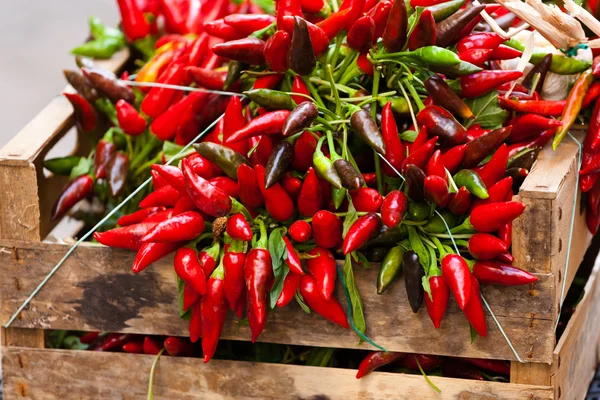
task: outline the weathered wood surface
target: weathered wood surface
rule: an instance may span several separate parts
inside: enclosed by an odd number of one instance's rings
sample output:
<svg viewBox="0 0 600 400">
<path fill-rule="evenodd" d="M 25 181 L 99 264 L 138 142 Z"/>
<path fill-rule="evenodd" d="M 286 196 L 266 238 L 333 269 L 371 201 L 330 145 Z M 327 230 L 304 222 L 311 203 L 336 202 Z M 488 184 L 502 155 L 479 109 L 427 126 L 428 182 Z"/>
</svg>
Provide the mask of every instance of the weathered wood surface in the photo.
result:
<svg viewBox="0 0 600 400">
<path fill-rule="evenodd" d="M 591 275 L 585 287 L 585 294 L 568 324 L 554 352 L 552 383 L 555 391 L 555 399 L 584 399 L 591 381 L 600 362 L 600 279 L 598 275 L 600 271 L 600 257 L 598 257 Z"/>
<path fill-rule="evenodd" d="M 441 395 L 436 394 L 421 376 L 375 372 L 360 380 L 355 379 L 355 370 L 343 369 L 214 360 L 205 365 L 201 359 L 168 357 L 162 356 L 158 363 L 154 379 L 154 396 L 158 399 L 341 399 L 404 399 L 441 400 L 460 399 L 549 400 L 553 398 L 552 387 L 488 382 L 436 377 L 430 378 L 442 391 Z M 2 361 L 5 372 L 4 393 L 11 398 L 76 399 L 84 398 L 105 399 L 146 399 L 149 373 L 154 356 L 78 351 L 48 350 L 35 350 L 20 348 L 4 348 Z"/>
<path fill-rule="evenodd" d="M 517 198 L 527 206 L 525 213 L 513 223 L 513 236 L 512 253 L 515 258 L 515 265 L 533 272 L 546 273 L 553 273 L 556 280 L 556 286 L 560 287 L 565 276 L 567 280 L 565 294 L 569 288 L 592 237 L 586 227 L 584 210 L 576 185 L 578 153 L 579 147 L 569 138 L 554 152 L 549 145 L 541 152 L 534 167 L 522 186 Z M 572 212 L 574 204 L 576 208 L 572 245 L 567 273 L 565 274 L 566 259 Z M 556 294 L 557 305 L 560 295 L 560 289 Z"/>
<path fill-rule="evenodd" d="M 134 253 L 85 244 L 77 250 L 38 294 L 28 307 L 14 323 L 15 327 L 86 330 L 174 335 L 187 335 L 187 322 L 178 318 L 177 294 L 171 256 L 135 276 L 130 268 Z M 364 269 L 358 265 L 355 269 L 356 279 L 364 301 L 369 337 L 389 350 L 447 355 L 505 359 L 515 358 L 492 319 L 488 317 L 489 335 L 470 344 L 468 322 L 452 302 L 441 329 L 434 329 L 424 307 L 414 316 L 407 303 L 403 280 L 398 280 L 380 297 L 375 290 L 377 268 Z M 529 361 L 551 363 L 554 346 L 552 280 L 550 275 L 540 274 L 540 282 L 532 286 L 510 288 L 486 287 L 483 293 L 522 358 Z M 0 276 L 1 319 L 4 324 L 12 314 L 68 249 L 67 245 L 39 243 L 3 242 L 0 246 Z M 350 330 L 345 331 L 315 314 L 307 315 L 293 302 L 288 307 L 270 312 L 269 323 L 259 339 L 266 342 L 297 344 L 328 347 L 369 348 L 366 344 L 358 346 L 356 335 Z M 250 335 L 248 326 L 239 326 L 232 317 L 226 324 L 223 335 L 226 339 L 248 340 Z M 337 296 L 343 299 L 340 289 Z"/>
</svg>

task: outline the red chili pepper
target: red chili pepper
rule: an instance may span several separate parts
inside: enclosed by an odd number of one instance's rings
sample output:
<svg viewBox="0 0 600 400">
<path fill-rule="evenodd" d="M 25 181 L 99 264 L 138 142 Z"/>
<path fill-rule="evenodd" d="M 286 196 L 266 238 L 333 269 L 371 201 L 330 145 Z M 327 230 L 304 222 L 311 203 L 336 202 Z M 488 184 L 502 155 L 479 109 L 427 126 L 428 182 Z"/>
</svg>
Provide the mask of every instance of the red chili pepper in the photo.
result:
<svg viewBox="0 0 600 400">
<path fill-rule="evenodd" d="M 477 260 L 491 260 L 500 255 L 508 251 L 508 247 L 504 241 L 497 237 L 486 233 L 476 233 L 469 239 L 468 246 L 469 253 Z"/>
<path fill-rule="evenodd" d="M 91 344 L 95 342 L 100 336 L 101 332 L 89 332 L 80 337 L 80 342 L 84 344 Z"/>
<path fill-rule="evenodd" d="M 501 70 L 484 70 L 470 75 L 464 76 L 460 78 L 461 92 L 462 96 L 468 98 L 473 98 L 480 97 L 493 90 L 504 83 L 513 81 L 519 78 L 523 75 L 521 71 Z"/>
<path fill-rule="evenodd" d="M 193 172 L 187 158 L 182 161 L 182 168 L 187 192 L 198 208 L 203 212 L 214 217 L 218 217 L 227 215 L 231 209 L 232 205 L 231 199 L 225 192 L 211 184 L 203 178 Z"/>
<path fill-rule="evenodd" d="M 317 23 L 317 26 L 322 29 L 330 40 L 334 39 L 344 28 L 346 23 L 349 19 L 351 9 L 347 8 L 333 13 L 327 18 L 321 22 Z"/>
<path fill-rule="evenodd" d="M 101 349 L 103 351 L 107 351 L 119 348 L 124 344 L 132 339 L 134 335 L 128 334 L 123 334 L 113 333 L 108 335 L 107 336 L 105 342 L 102 344 Z"/>
<path fill-rule="evenodd" d="M 69 182 L 66 186 L 53 207 L 51 220 L 55 221 L 62 217 L 76 204 L 81 200 L 85 198 L 92 193 L 93 189 L 94 183 L 91 177 L 87 175 L 82 175 Z"/>
<path fill-rule="evenodd" d="M 189 56 L 189 60 L 188 65 L 193 67 L 200 66 L 207 57 L 209 50 L 209 46 L 210 36 L 206 33 L 204 33 L 199 36 L 192 42 Z"/>
<path fill-rule="evenodd" d="M 171 336 L 166 338 L 164 342 L 164 346 L 166 353 L 170 356 L 190 356 L 194 354 L 194 349 L 190 342 L 185 339 Z"/>
<path fill-rule="evenodd" d="M 600 213 L 596 213 L 591 210 L 586 210 L 586 224 L 590 233 L 594 236 L 596 234 L 600 225 Z"/>
<path fill-rule="evenodd" d="M 361 15 L 363 13 L 363 9 L 365 5 L 365 0 L 343 0 L 338 10 L 344 10 L 348 9 L 349 11 L 346 17 L 347 19 L 345 25 L 345 30 L 350 31 L 352 26 L 355 22 Z"/>
<path fill-rule="evenodd" d="M 178 215 L 159 223 L 148 232 L 142 239 L 142 243 L 156 243 L 175 242 L 189 240 L 193 239 L 200 235 L 204 230 L 204 220 L 199 213 L 193 211 L 189 211 Z"/>
<path fill-rule="evenodd" d="M 298 178 L 294 177 L 291 172 L 288 171 L 282 176 L 281 181 L 281 185 L 288 194 L 289 194 L 293 201 L 297 201 L 298 198 L 301 192 L 303 182 Z"/>
<path fill-rule="evenodd" d="M 326 300 L 319 293 L 317 285 L 314 278 L 308 274 L 302 276 L 300 283 L 300 293 L 305 301 L 309 308 L 328 320 L 346 329 L 349 327 L 346 315 L 343 308 L 336 298 L 332 297 Z"/>
<path fill-rule="evenodd" d="M 402 172 L 405 173 L 407 166 L 411 164 L 416 166 L 421 169 L 425 168 L 434 150 L 438 137 L 436 136 L 429 140 L 424 144 L 415 150 L 403 161 L 402 168 Z"/>
<path fill-rule="evenodd" d="M 268 74 L 270 75 L 265 75 L 257 77 L 253 85 L 253 89 L 276 89 L 283 78 L 283 74 Z"/>
<path fill-rule="evenodd" d="M 191 313 L 188 330 L 189 330 L 190 342 L 195 343 L 201 338 L 202 334 L 202 309 L 201 304 L 202 304 L 201 300 L 194 304 L 191 308 Z"/>
<path fill-rule="evenodd" d="M 522 203 L 514 201 L 510 201 L 508 202 L 499 202 L 480 206 L 473 209 L 470 216 L 470 221 L 475 230 L 479 232 L 493 232 L 497 230 L 502 226 L 511 222 L 522 214 L 525 209 L 525 205 Z"/>
<path fill-rule="evenodd" d="M 135 250 L 139 250 L 142 245 L 141 239 L 157 224 L 154 222 L 141 222 L 136 224 L 118 228 L 114 228 L 104 232 L 94 232 L 94 239 L 107 246 Z"/>
<path fill-rule="evenodd" d="M 186 242 L 169 242 L 165 243 L 145 243 L 141 246 L 136 255 L 132 268 L 133 272 L 137 274 L 145 269 L 149 265 L 157 261 L 181 247 Z"/>
<path fill-rule="evenodd" d="M 188 284 L 197 292 L 201 295 L 205 294 L 207 289 L 206 284 L 206 277 L 203 269 L 199 262 L 196 251 L 190 248 L 185 247 L 178 250 L 177 251 L 174 258 L 174 268 L 176 273 L 184 282 Z"/>
<path fill-rule="evenodd" d="M 263 29 L 272 24 L 276 20 L 273 16 L 266 14 L 231 14 L 224 17 L 225 23 L 232 27 L 244 37 L 249 35 L 256 31 Z"/>
<path fill-rule="evenodd" d="M 290 271 L 300 275 L 304 273 L 299 256 L 292 244 L 287 236 L 283 236 L 283 240 L 286 246 L 287 258 L 284 260 L 289 267 Z"/>
<path fill-rule="evenodd" d="M 277 28 L 280 30 L 284 29 L 285 26 L 284 19 L 285 16 L 289 16 L 293 18 L 295 16 L 303 17 L 301 1 L 299 0 L 281 0 L 276 3 L 277 7 L 277 13 L 276 11 L 277 19 Z"/>
<path fill-rule="evenodd" d="M 384 107 L 382 111 L 381 131 L 386 150 L 385 158 L 398 171 L 402 170 L 402 165 L 405 158 L 405 149 L 403 144 L 399 137 L 397 125 L 392 110 L 392 103 L 388 102 Z M 398 174 L 386 163 L 382 163 L 382 169 L 385 175 L 396 177 Z"/>
<path fill-rule="evenodd" d="M 162 87 L 153 87 L 145 97 L 141 104 L 141 108 L 144 113 L 153 118 L 159 117 L 162 113 L 166 111 L 175 96 L 177 91 L 174 89 L 169 89 Z M 184 78 L 184 65 L 174 60 L 160 76 L 157 83 L 173 85 L 182 85 Z"/>
<path fill-rule="evenodd" d="M 233 143 L 256 136 L 280 134 L 286 119 L 289 115 L 291 111 L 283 110 L 279 110 L 277 111 L 269 112 L 260 116 L 255 118 L 244 127 L 233 134 L 225 141 L 226 144 Z"/>
<path fill-rule="evenodd" d="M 192 306 L 193 306 L 199 303 L 201 299 L 201 295 L 197 292 L 188 284 L 184 284 L 183 297 L 183 301 L 182 310 L 184 311 L 191 310 Z"/>
<path fill-rule="evenodd" d="M 404 193 L 398 190 L 394 190 L 386 195 L 381 206 L 381 217 L 383 224 L 390 228 L 397 226 L 402 220 L 408 207 L 408 198 Z"/>
<path fill-rule="evenodd" d="M 162 211 L 148 217 L 141 222 L 146 222 L 150 223 L 151 222 L 155 224 L 159 223 L 172 217 L 173 215 L 173 209 L 167 209 Z"/>
<path fill-rule="evenodd" d="M 358 212 L 379 212 L 381 208 L 383 202 L 383 198 L 376 189 L 362 187 L 362 188 L 355 190 L 349 191 L 351 197 L 353 205 Z"/>
<path fill-rule="evenodd" d="M 359 379 L 373 371 L 378 368 L 392 363 L 404 357 L 405 357 L 405 353 L 395 352 L 391 352 L 375 351 L 370 353 L 361 361 L 355 378 Z"/>
<path fill-rule="evenodd" d="M 152 167 L 153 170 L 158 172 L 168 183 L 168 184 L 178 192 L 180 196 L 184 197 L 188 197 L 185 185 L 185 182 L 182 170 L 177 167 L 171 165 L 167 165 L 153 164 Z"/>
<path fill-rule="evenodd" d="M 471 273 L 467 263 L 461 256 L 453 254 L 447 254 L 442 260 L 442 275 L 454 297 L 460 309 L 464 310 L 470 299 L 472 291 L 471 287 L 472 285 Z"/>
<path fill-rule="evenodd" d="M 464 308 L 463 311 L 469 322 L 473 328 L 480 336 L 485 337 L 487 336 L 487 327 L 485 319 L 485 315 L 481 298 L 479 283 L 475 277 L 471 277 L 470 282 L 471 280 L 470 288 L 471 292 L 469 296 L 468 302 Z"/>
<path fill-rule="evenodd" d="M 463 358 L 464 361 L 480 368 L 488 371 L 508 376 L 510 375 L 510 362 L 501 360 L 478 359 L 472 358 Z"/>
<path fill-rule="evenodd" d="M 508 164 L 509 157 L 508 152 L 508 147 L 503 143 L 496 151 L 488 162 L 482 166 L 472 169 L 477 173 L 484 183 L 486 187 L 491 187 L 503 178 L 506 172 L 506 168 Z"/>
<path fill-rule="evenodd" d="M 489 187 L 488 192 L 489 197 L 486 199 L 482 199 L 476 198 L 473 203 L 472 207 L 474 208 L 486 204 L 508 201 L 507 196 L 511 193 L 513 181 L 512 177 L 508 176 L 495 184 Z"/>
<path fill-rule="evenodd" d="M 408 154 L 411 154 L 419 148 L 423 146 L 429 139 L 428 133 L 426 127 L 422 126 L 417 135 L 412 143 L 408 144 Z"/>
<path fill-rule="evenodd" d="M 295 241 L 299 243 L 303 243 L 310 239 L 312 235 L 312 231 L 311 227 L 309 223 L 303 220 L 297 220 L 290 226 L 288 232 L 291 238 Z"/>
<path fill-rule="evenodd" d="M 162 349 L 162 345 L 150 336 L 146 336 L 144 339 L 143 344 L 143 350 L 144 354 L 153 355 L 157 355 L 160 351 Z"/>
<path fill-rule="evenodd" d="M 497 233 L 499 238 L 508 246 L 506 247 L 510 247 L 512 242 L 512 222 L 501 227 L 500 227 Z"/>
<path fill-rule="evenodd" d="M 390 10 L 387 22 L 382 36 L 384 49 L 391 53 L 401 51 L 406 42 L 408 25 L 408 12 L 404 0 L 394 0 Z"/>
<path fill-rule="evenodd" d="M 253 166 L 257 165 L 266 166 L 269 158 L 274 146 L 274 139 L 270 136 L 264 136 L 260 137 L 253 137 L 248 140 L 249 147 L 255 148 L 254 152 L 250 156 L 250 160 Z"/>
<path fill-rule="evenodd" d="M 152 184 L 154 188 L 154 189 L 158 189 L 164 186 L 168 186 L 168 183 L 162 177 L 159 173 L 153 170 L 151 171 L 152 179 Z"/>
<path fill-rule="evenodd" d="M 117 222 L 118 225 L 123 227 L 124 226 L 132 225 L 138 223 L 151 216 L 156 214 L 161 211 L 163 211 L 166 209 L 163 207 L 149 207 L 151 208 L 142 209 L 130 214 L 120 217 Z"/>
<path fill-rule="evenodd" d="M 210 276 L 217 266 L 217 261 L 219 257 L 220 245 L 217 240 L 212 246 L 208 247 L 201 251 L 198 255 L 198 260 L 204 271 L 205 276 L 210 277 Z"/>
<path fill-rule="evenodd" d="M 268 298 L 274 279 L 271 256 L 269 252 L 266 248 L 267 242 L 266 230 L 263 222 L 259 219 L 260 234 L 260 238 L 253 249 L 247 255 L 244 267 L 244 273 L 248 298 L 248 314 L 253 343 L 254 343 L 266 325 L 268 306 Z"/>
<path fill-rule="evenodd" d="M 290 35 L 285 31 L 280 30 L 275 33 L 266 43 L 264 51 L 265 61 L 270 69 L 277 72 L 285 72 L 288 68 L 288 64 L 287 55 L 289 51 L 291 43 Z"/>
<path fill-rule="evenodd" d="M 117 118 L 119 125 L 123 131 L 127 134 L 132 136 L 136 136 L 141 134 L 145 131 L 146 127 L 146 121 L 137 111 L 132 105 L 121 99 L 116 104 Z"/>
<path fill-rule="evenodd" d="M 493 49 L 483 49 L 477 48 L 475 49 L 471 49 L 463 52 L 459 52 L 458 55 L 461 61 L 468 62 L 475 65 L 479 67 L 483 67 L 485 63 L 489 59 L 493 52 Z"/>
<path fill-rule="evenodd" d="M 495 261 L 477 261 L 473 267 L 473 273 L 480 283 L 492 285 L 513 286 L 530 284 L 538 281 L 538 277 L 528 272 L 508 264 Z"/>
<path fill-rule="evenodd" d="M 233 198 L 238 198 L 238 186 L 237 181 L 229 177 L 225 176 L 221 176 L 210 179 L 209 181 L 212 185 L 220 189 L 224 192 L 229 196 Z"/>
<path fill-rule="evenodd" d="M 426 171 L 427 176 L 437 176 L 443 178 L 447 181 L 447 176 L 445 167 L 442 159 L 441 150 L 436 150 L 430 159 L 427 164 Z"/>
<path fill-rule="evenodd" d="M 186 157 L 187 162 L 190 166 L 193 172 L 205 179 L 211 179 L 222 175 L 222 170 L 213 163 L 204 157 L 196 153 Z"/>
<path fill-rule="evenodd" d="M 187 197 L 181 197 L 175 205 L 172 211 L 173 211 L 173 215 L 177 215 L 190 211 L 198 211 L 197 207 L 196 206 L 192 200 Z"/>
<path fill-rule="evenodd" d="M 448 185 L 445 179 L 439 176 L 435 175 L 430 175 L 425 178 L 424 183 L 423 190 L 424 196 L 426 200 L 435 204 L 441 207 L 445 207 L 448 203 L 450 199 L 450 194 L 449 190 Z"/>
<path fill-rule="evenodd" d="M 310 132 L 304 131 L 296 141 L 294 145 L 294 153 L 293 157 L 292 164 L 293 169 L 299 172 L 303 173 L 307 171 L 313 164 L 312 160 L 313 158 L 313 154 L 317 146 L 317 141 Z"/>
<path fill-rule="evenodd" d="M 238 168 L 237 172 L 238 178 L 238 193 L 242 204 L 249 208 L 256 208 L 261 206 L 264 204 L 264 200 L 258 184 L 255 171 L 249 166 L 245 164 L 241 164 Z"/>
<path fill-rule="evenodd" d="M 428 314 L 433 323 L 435 328 L 440 328 L 442 320 L 447 308 L 449 299 L 449 288 L 442 276 L 437 275 L 429 277 L 429 282 L 431 297 L 427 294 L 425 296 L 425 301 Z"/>
<path fill-rule="evenodd" d="M 122 28 L 126 38 L 129 42 L 133 42 L 139 39 L 143 39 L 150 34 L 150 25 L 146 19 L 143 12 L 139 7 L 135 0 L 117 0 L 121 16 Z"/>
<path fill-rule="evenodd" d="M 94 174 L 97 179 L 102 179 L 106 177 L 106 168 L 108 163 L 116 150 L 116 146 L 110 141 L 105 139 L 101 139 L 98 143 L 96 147 L 94 158 Z"/>
<path fill-rule="evenodd" d="M 364 15 L 353 23 L 348 33 L 346 40 L 349 47 L 361 53 L 367 52 L 371 47 L 371 43 L 374 37 L 375 25 L 373 18 L 368 15 Z"/>
<path fill-rule="evenodd" d="M 369 240 L 378 235 L 381 227 L 381 219 L 378 214 L 371 212 L 358 218 L 351 226 L 344 239 L 342 248 L 344 254 L 350 253 L 360 248 Z"/>
<path fill-rule="evenodd" d="M 192 92 L 187 96 L 176 102 L 170 106 L 153 121 L 150 126 L 150 130 L 155 136 L 161 140 L 171 140 L 175 135 L 180 125 L 187 110 L 191 107 L 195 108 L 199 105 L 203 105 L 207 103 L 209 96 L 207 93 L 201 92 Z"/>
<path fill-rule="evenodd" d="M 92 131 L 95 127 L 97 122 L 97 117 L 96 113 L 94 109 L 90 104 L 84 97 L 77 93 L 73 93 L 63 92 L 63 94 L 69 101 L 73 107 L 77 124 L 84 132 L 88 132 Z"/>
<path fill-rule="evenodd" d="M 518 50 L 508 46 L 501 44 L 493 50 L 490 56 L 489 60 L 508 60 L 517 58 L 522 56 L 522 52 Z"/>
<path fill-rule="evenodd" d="M 195 66 L 189 66 L 185 67 L 185 71 L 191 81 L 204 88 L 214 90 L 223 90 L 224 85 L 227 75 L 227 71 L 223 70 L 213 70 L 199 67 Z"/>
<path fill-rule="evenodd" d="M 514 157 L 517 153 L 526 148 L 543 147 L 548 143 L 553 136 L 556 129 L 551 129 L 541 133 L 539 136 L 526 141 L 521 142 L 509 145 L 508 147 L 509 151 L 509 157 Z"/>
<path fill-rule="evenodd" d="M 224 281 L 223 268 L 217 268 L 208 281 L 206 295 L 202 297 L 201 304 L 202 328 L 202 346 L 204 358 L 204 362 L 208 363 L 215 353 L 219 340 L 223 326 L 224 326 L 227 313 L 227 300 L 225 294 L 225 285 Z"/>
<path fill-rule="evenodd" d="M 446 169 L 452 174 L 457 170 L 461 163 L 468 145 L 459 145 L 451 148 L 449 150 L 442 154 L 442 161 Z"/>
<path fill-rule="evenodd" d="M 432 10 L 424 9 L 420 16 L 418 21 L 413 30 L 408 40 L 408 48 L 411 52 L 421 47 L 430 46 L 434 46 L 436 42 L 436 26 L 434 17 L 431 11 Z"/>
<path fill-rule="evenodd" d="M 325 1 L 326 0 L 300 0 L 302 10 L 310 14 L 321 14 L 328 6 Z"/>
<path fill-rule="evenodd" d="M 265 42 L 256 38 L 244 38 L 242 39 L 234 40 L 223 43 L 219 43 L 213 46 L 212 50 L 216 55 L 233 60 L 242 62 L 251 65 L 262 65 L 265 61 L 264 51 L 265 49 Z"/>
<path fill-rule="evenodd" d="M 310 93 L 307 86 L 299 75 L 295 75 L 292 85 L 292 93 L 298 93 L 303 94 L 310 97 Z M 292 98 L 297 105 L 310 100 L 309 98 L 302 96 L 296 96 L 292 95 Z"/>
<path fill-rule="evenodd" d="M 265 168 L 260 165 L 256 165 L 255 168 L 257 182 L 265 201 L 266 209 L 275 221 L 283 222 L 291 218 L 294 212 L 294 204 L 287 192 L 283 189 L 279 183 L 275 183 L 271 188 L 266 189 L 264 184 L 265 176 Z"/>
<path fill-rule="evenodd" d="M 505 39 L 497 33 L 489 32 L 478 32 L 462 38 L 457 44 L 456 48 L 459 53 L 474 49 L 495 49 L 507 40 Z"/>
<path fill-rule="evenodd" d="M 388 20 L 388 18 L 393 2 L 392 0 L 384 0 L 379 2 L 378 2 L 376 6 L 372 8 L 369 14 L 373 19 L 375 23 L 375 30 L 372 44 L 375 44 L 380 37 L 382 37 Z"/>
<path fill-rule="evenodd" d="M 499 96 L 498 99 L 502 107 L 523 113 L 530 113 L 548 116 L 561 116 L 562 112 L 566 105 L 566 100 L 514 100 Z"/>
<path fill-rule="evenodd" d="M 305 261 L 310 274 L 314 277 L 317 288 L 323 299 L 328 300 L 330 299 L 335 288 L 336 272 L 336 260 L 332 253 L 326 249 L 317 247 L 307 252 L 310 257 Z"/>
<path fill-rule="evenodd" d="M 311 166 L 307 173 L 299 195 L 297 203 L 300 214 L 304 216 L 311 217 L 317 212 L 322 209 L 323 203 L 323 197 L 319 180 L 313 168 Z"/>
<path fill-rule="evenodd" d="M 243 252 L 243 245 L 240 241 L 234 240 L 233 242 L 225 252 L 223 257 L 224 277 L 224 289 L 226 297 L 231 309 L 235 311 L 235 309 L 241 296 L 245 286 L 244 279 L 244 268 L 246 255 Z"/>
<path fill-rule="evenodd" d="M 374 72 L 374 67 L 368 57 L 368 53 L 360 53 L 356 59 L 356 63 L 360 70 L 365 74 L 369 76 L 373 76 Z"/>
<path fill-rule="evenodd" d="M 230 216 L 227 221 L 226 232 L 231 238 L 235 240 L 248 241 L 252 240 L 252 230 L 250 225 L 242 213 L 237 213 Z"/>
<path fill-rule="evenodd" d="M 510 252 L 506 252 L 496 257 L 494 260 L 500 262 L 508 264 L 510 264 L 514 263 L 514 258 Z"/>
<path fill-rule="evenodd" d="M 524 115 L 518 116 L 512 119 L 508 124 L 513 127 L 510 135 L 508 139 L 511 143 L 522 141 L 538 135 L 547 130 L 557 128 L 562 125 L 562 122 L 556 119 L 548 118 L 535 114 L 526 114 Z"/>
<path fill-rule="evenodd" d="M 586 136 L 586 150 L 588 149 L 592 152 L 596 153 L 600 148 L 600 100 L 597 100 L 594 106 L 588 129 Z"/>
<path fill-rule="evenodd" d="M 482 17 L 481 13 L 476 16 L 462 29 L 458 35 L 458 37 L 463 38 L 471 33 L 476 26 L 483 20 L 483 15 Z M 499 4 L 485 4 L 485 11 L 490 15 L 491 15 L 503 7 Z"/>
<path fill-rule="evenodd" d="M 283 287 L 280 295 L 276 303 L 277 307 L 283 307 L 290 303 L 294 298 L 299 286 L 302 275 L 299 274 L 292 271 L 289 271 L 284 280 Z"/>
<path fill-rule="evenodd" d="M 317 246 L 325 248 L 335 248 L 342 240 L 342 234 L 343 224 L 341 218 L 330 212 L 325 210 L 321 210 L 314 215 L 312 219 L 312 227 L 313 237 L 317 245 Z"/>
</svg>

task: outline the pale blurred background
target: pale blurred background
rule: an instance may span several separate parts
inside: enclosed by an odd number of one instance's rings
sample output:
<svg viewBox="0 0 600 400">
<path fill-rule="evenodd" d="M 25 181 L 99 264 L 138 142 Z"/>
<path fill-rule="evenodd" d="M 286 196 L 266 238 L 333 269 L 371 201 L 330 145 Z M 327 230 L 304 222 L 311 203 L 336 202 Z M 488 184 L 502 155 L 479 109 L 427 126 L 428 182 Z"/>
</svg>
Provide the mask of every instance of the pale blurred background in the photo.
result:
<svg viewBox="0 0 600 400">
<path fill-rule="evenodd" d="M 70 53 L 70 49 L 83 42 L 88 34 L 88 16 L 93 15 L 99 17 L 104 23 L 114 25 L 118 24 L 118 10 L 115 0 L 28 0 L 10 1 L 2 1 L 2 22 L 0 28 L 0 107 L 2 118 L 2 127 L 0 131 L 0 148 L 4 145 L 55 96 L 59 94 L 66 84 L 62 74 L 62 69 L 75 67 L 74 60 Z"/>
</svg>

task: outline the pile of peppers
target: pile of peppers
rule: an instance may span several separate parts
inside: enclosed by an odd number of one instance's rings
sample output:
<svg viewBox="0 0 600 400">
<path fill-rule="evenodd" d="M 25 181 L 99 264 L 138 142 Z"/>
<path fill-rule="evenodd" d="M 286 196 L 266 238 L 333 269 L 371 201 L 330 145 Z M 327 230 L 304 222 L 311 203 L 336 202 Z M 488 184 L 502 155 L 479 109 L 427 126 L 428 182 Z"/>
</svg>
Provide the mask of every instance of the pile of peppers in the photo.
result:
<svg viewBox="0 0 600 400">
<path fill-rule="evenodd" d="M 582 112 L 593 105 L 581 172 L 581 189 L 586 192 L 588 227 L 594 233 L 600 223 L 600 83 L 600 58 L 592 63 L 562 55 L 532 51 L 530 72 L 499 69 L 500 61 L 520 58 L 527 52 L 524 44 L 491 31 L 483 20 L 482 11 L 500 18 L 507 13 L 498 5 L 474 5 L 464 0 L 374 0 L 344 0 L 339 4 L 323 0 L 233 1 L 118 0 L 124 37 L 137 59 L 136 68 L 117 77 L 83 56 L 77 59 L 80 70 L 64 71 L 75 91 L 64 94 L 74 107 L 78 128 L 89 135 L 95 147 L 89 156 L 46 160 L 46 169 L 72 178 L 53 208 L 52 219 L 60 219 L 82 199 L 95 198 L 110 211 L 151 175 L 151 185 L 126 204 L 93 238 L 103 245 L 137 251 L 132 272 L 139 273 L 155 262 L 172 254 L 180 294 L 181 316 L 188 319 L 191 342 L 201 339 L 205 363 L 213 357 L 229 310 L 249 324 L 253 343 L 266 328 L 269 313 L 294 301 L 344 329 L 352 328 L 363 338 L 367 328 L 353 270 L 381 261 L 380 273 L 372 288 L 381 294 L 403 275 L 409 305 L 416 314 L 424 304 L 435 328 L 439 328 L 452 296 L 475 332 L 485 338 L 487 330 L 480 285 L 533 285 L 539 278 L 513 265 L 511 246 L 512 222 L 524 212 L 525 205 L 512 199 L 533 166 L 541 148 L 551 141 L 556 148 Z M 545 100 L 539 95 L 549 72 L 577 77 L 566 100 Z M 93 35 L 95 52 L 77 51 L 98 58 L 112 54 L 117 46 L 102 48 L 102 35 Z M 198 133 L 215 126 L 197 141 Z M 100 216 L 83 215 L 89 221 Z"/>
</svg>

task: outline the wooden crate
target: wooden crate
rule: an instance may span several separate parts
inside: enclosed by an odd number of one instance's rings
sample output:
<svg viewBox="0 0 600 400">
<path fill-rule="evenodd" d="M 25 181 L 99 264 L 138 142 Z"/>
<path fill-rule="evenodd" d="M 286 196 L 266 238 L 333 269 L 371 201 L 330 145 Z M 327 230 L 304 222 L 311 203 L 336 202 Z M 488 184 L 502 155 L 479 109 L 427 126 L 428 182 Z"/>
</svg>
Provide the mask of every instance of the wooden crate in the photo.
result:
<svg viewBox="0 0 600 400">
<path fill-rule="evenodd" d="M 568 289 L 591 238 L 587 231 L 579 200 L 574 202 L 578 146 L 566 140 L 555 153 L 546 148 L 520 190 L 519 197 L 528 207 L 524 215 L 514 223 L 513 254 L 518 265 L 537 274 L 541 280 L 532 287 L 508 288 L 486 287 L 483 292 L 518 353 L 528 364 L 513 363 L 513 382 L 546 386 L 526 389 L 548 394 L 555 361 L 555 341 L 554 329 L 563 279 Z M 48 354 L 47 363 L 64 359 L 83 358 L 73 361 L 95 370 L 103 369 L 106 360 L 87 354 L 35 349 L 43 347 L 43 329 L 61 329 L 187 336 L 187 323 L 178 318 L 177 294 L 170 260 L 166 259 L 150 267 L 137 277 L 130 272 L 133 253 L 85 243 L 74 253 L 13 323 L 12 327 L 2 331 L 5 382 L 18 375 L 12 366 L 16 366 L 28 374 L 42 373 L 26 362 L 28 352 Z M 0 321 L 3 325 L 68 249 L 70 245 L 42 242 L 53 226 L 49 222 L 50 207 L 65 181 L 59 177 L 44 177 L 42 163 L 45 155 L 73 124 L 72 109 L 65 99 L 57 97 L 0 152 L 0 186 L 11 190 L 0 190 Z M 431 354 L 517 360 L 492 320 L 488 318 L 489 336 L 470 345 L 468 324 L 456 304 L 451 304 L 441 329 L 434 329 L 424 309 L 414 316 L 408 307 L 403 280 L 394 283 L 381 297 L 375 294 L 376 269 L 355 268 L 356 279 L 364 301 L 369 337 L 389 350 Z M 294 303 L 285 309 L 272 312 L 260 340 L 265 342 L 345 348 L 369 349 L 367 344 L 359 345 L 354 333 L 343 330 L 315 315 L 306 315 Z M 248 326 L 238 327 L 235 319 L 229 319 L 222 334 L 225 339 L 250 340 Z M 232 371 L 231 363 L 216 362 L 209 367 L 233 378 L 255 367 L 240 363 L 239 372 Z M 299 372 L 302 367 L 260 365 L 265 369 L 298 376 L 298 386 L 311 374 Z M 353 371 L 335 371 L 330 379 L 340 380 L 347 379 L 349 383 L 333 387 L 361 390 L 364 384 L 352 381 Z M 565 269 L 569 227 L 574 203 L 576 208 L 575 233 L 567 274 Z M 128 59 L 124 51 L 103 66 L 116 70 Z M 465 388 L 451 389 L 453 380 L 442 379 L 440 385 L 457 394 L 477 384 L 467 381 Z M 165 363 L 176 363 L 181 368 L 188 368 L 199 360 L 170 359 Z M 403 385 L 417 387 L 421 384 L 414 377 L 395 376 L 394 380 L 406 380 Z M 8 393 L 22 393 L 18 387 L 7 382 Z M 493 392 L 496 384 L 485 383 L 480 390 Z M 57 394 L 61 389 L 60 379 L 51 379 Z M 124 363 L 132 356 L 114 354 Z M 137 356 L 140 363 L 150 362 L 148 357 Z"/>
</svg>

